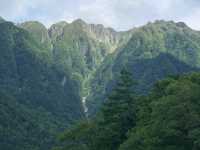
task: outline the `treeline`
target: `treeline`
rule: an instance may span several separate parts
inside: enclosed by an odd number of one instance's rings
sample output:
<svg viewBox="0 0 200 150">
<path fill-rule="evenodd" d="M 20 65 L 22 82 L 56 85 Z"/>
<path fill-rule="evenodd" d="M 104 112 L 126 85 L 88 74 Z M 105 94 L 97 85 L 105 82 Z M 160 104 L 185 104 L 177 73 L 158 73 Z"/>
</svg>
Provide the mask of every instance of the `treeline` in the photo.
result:
<svg viewBox="0 0 200 150">
<path fill-rule="evenodd" d="M 62 146 L 58 146 L 53 150 L 199 150 L 200 148 L 200 73 L 193 73 L 189 75 L 177 76 L 170 77 L 155 84 L 153 89 L 148 96 L 137 96 L 133 91 L 135 83 L 131 80 L 131 74 L 124 70 L 123 70 L 119 79 L 116 87 L 110 95 L 96 118 L 78 123 L 77 125 L 66 131 L 59 138 Z"/>
</svg>

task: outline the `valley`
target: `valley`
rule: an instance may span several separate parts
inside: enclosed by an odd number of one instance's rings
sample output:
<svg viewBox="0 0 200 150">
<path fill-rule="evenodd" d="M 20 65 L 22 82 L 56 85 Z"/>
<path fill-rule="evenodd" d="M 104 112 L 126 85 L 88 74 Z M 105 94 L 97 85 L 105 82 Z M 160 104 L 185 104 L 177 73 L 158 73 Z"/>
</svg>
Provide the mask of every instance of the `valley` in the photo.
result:
<svg viewBox="0 0 200 150">
<path fill-rule="evenodd" d="M 159 20 L 127 31 L 116 31 L 111 28 L 107 28 L 102 25 L 88 24 L 80 19 L 74 21 L 70 23 L 63 21 L 53 24 L 50 28 L 46 28 L 43 24 L 37 21 L 30 21 L 18 24 L 0 19 L 0 90 L 1 94 L 0 101 L 1 114 L 0 119 L 2 123 L 0 126 L 0 148 L 7 150 L 47 150 L 59 143 L 55 138 L 61 133 L 79 121 L 95 118 L 114 89 L 117 85 L 120 75 L 121 70 L 125 69 L 132 74 L 131 77 L 136 83 L 133 91 L 139 95 L 146 96 L 150 93 L 155 83 L 168 77 L 184 75 L 193 72 L 199 72 L 200 68 L 200 32 L 189 28 L 185 23 Z M 190 81 L 193 83 L 193 79 L 183 79 Z M 175 79 L 179 82 L 182 78 Z"/>
</svg>

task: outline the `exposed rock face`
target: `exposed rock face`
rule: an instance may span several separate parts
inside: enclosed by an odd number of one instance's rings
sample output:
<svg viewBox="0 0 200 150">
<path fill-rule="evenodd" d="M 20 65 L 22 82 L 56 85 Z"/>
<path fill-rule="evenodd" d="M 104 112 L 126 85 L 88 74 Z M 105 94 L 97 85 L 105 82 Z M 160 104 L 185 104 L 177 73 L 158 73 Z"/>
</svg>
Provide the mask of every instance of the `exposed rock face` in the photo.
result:
<svg viewBox="0 0 200 150">
<path fill-rule="evenodd" d="M 103 25 L 99 24 L 87 24 L 83 21 L 79 19 L 72 23 L 73 25 L 78 26 L 82 28 L 84 32 L 86 32 L 88 36 L 89 37 L 93 39 L 97 42 L 104 44 L 107 48 L 108 53 L 112 53 L 113 52 L 120 46 L 129 40 L 132 34 L 131 32 L 118 32 L 111 28 L 105 28 Z"/>
<path fill-rule="evenodd" d="M 131 32 L 118 32 L 111 28 L 106 28 L 102 25 L 100 24 L 94 25 L 96 24 L 88 24 L 82 20 L 80 19 L 74 21 L 70 24 L 68 23 L 63 21 L 55 24 L 51 26 L 49 30 L 49 34 L 50 38 L 54 40 L 60 36 L 61 36 L 64 34 L 64 30 L 71 30 L 73 33 L 73 30 L 72 29 L 83 32 L 90 38 L 97 42 L 101 43 L 107 46 L 108 50 L 109 54 L 110 53 L 114 52 L 114 50 L 125 42 L 126 42 L 130 39 L 131 35 Z"/>
<path fill-rule="evenodd" d="M 19 25 L 21 27 L 28 31 L 41 43 L 45 44 L 47 47 L 52 49 L 52 44 L 56 44 L 56 40 L 60 41 L 64 36 L 68 38 L 72 38 L 77 35 L 74 34 L 86 34 L 84 35 L 93 42 L 95 42 L 101 45 L 105 48 L 104 53 L 108 54 L 114 52 L 118 47 L 122 45 L 129 40 L 132 34 L 132 32 L 118 32 L 111 28 L 105 28 L 103 25 L 99 24 L 98 25 L 92 24 L 88 24 L 82 20 L 81 19 L 77 19 L 71 23 L 70 24 L 64 21 L 59 22 L 55 24 L 54 24 L 48 29 L 42 24 L 39 22 L 35 21 L 31 21 L 25 22 Z M 86 55 L 89 48 L 89 47 L 85 46 L 79 48 Z M 75 46 L 77 45 L 76 43 Z"/>
<path fill-rule="evenodd" d="M 131 33 L 129 32 L 118 32 L 111 28 L 106 28 L 102 25 L 98 25 L 90 24 L 88 27 L 88 31 L 87 31 L 90 35 L 91 37 L 95 39 L 99 42 L 103 43 L 108 46 L 108 51 L 109 53 L 113 53 L 117 48 L 123 44 L 128 41 L 128 40 L 131 36 Z"/>
<path fill-rule="evenodd" d="M 23 23 L 18 26 L 30 32 L 35 39 L 40 43 L 44 45 L 44 47 L 49 48 L 47 49 L 52 49 L 51 40 L 49 36 L 47 28 L 41 23 L 37 21 L 30 21 Z"/>
<path fill-rule="evenodd" d="M 70 77 L 80 82 L 80 93 L 81 97 L 84 97 L 83 102 L 84 106 L 86 106 L 86 100 L 89 95 L 91 88 L 90 84 L 91 80 L 94 76 L 96 71 L 108 55 L 113 53 L 119 49 L 128 42 L 132 34 L 132 30 L 125 32 L 118 32 L 111 28 L 106 28 L 102 25 L 98 24 L 88 24 L 81 19 L 77 19 L 71 23 L 68 23 L 64 21 L 53 24 L 48 30 L 41 23 L 32 21 L 21 24 L 20 26 L 30 32 L 35 38 L 37 40 L 45 46 L 52 50 L 52 56 L 53 62 L 58 68 L 62 68 L 72 76 Z M 64 79 L 62 81 L 62 85 L 65 84 Z"/>
<path fill-rule="evenodd" d="M 61 35 L 62 35 L 64 27 L 67 25 L 68 25 L 68 23 L 64 21 L 60 21 L 62 22 L 59 22 L 55 24 L 54 24 L 50 27 L 48 31 L 50 37 L 53 41 L 57 40 L 55 39 L 60 36 Z"/>
</svg>

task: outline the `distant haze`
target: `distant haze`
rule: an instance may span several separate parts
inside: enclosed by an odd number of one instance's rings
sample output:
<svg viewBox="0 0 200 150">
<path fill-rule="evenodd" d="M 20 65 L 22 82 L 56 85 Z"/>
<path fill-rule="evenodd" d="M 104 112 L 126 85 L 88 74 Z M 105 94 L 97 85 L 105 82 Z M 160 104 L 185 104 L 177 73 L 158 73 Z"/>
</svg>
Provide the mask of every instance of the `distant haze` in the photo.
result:
<svg viewBox="0 0 200 150">
<path fill-rule="evenodd" d="M 102 24 L 108 27 L 112 27 L 118 30 L 126 30 L 131 28 L 135 26 L 139 26 L 145 24 L 150 21 L 158 20 L 162 19 L 167 20 L 182 21 L 189 25 L 192 29 L 200 30 L 200 0 L 0 0 L 0 16 L 6 19 L 17 23 L 22 22 L 29 20 L 38 20 L 44 24 L 48 27 L 53 23 L 63 20 L 70 22 L 78 18 L 82 19 L 89 23 Z"/>
</svg>

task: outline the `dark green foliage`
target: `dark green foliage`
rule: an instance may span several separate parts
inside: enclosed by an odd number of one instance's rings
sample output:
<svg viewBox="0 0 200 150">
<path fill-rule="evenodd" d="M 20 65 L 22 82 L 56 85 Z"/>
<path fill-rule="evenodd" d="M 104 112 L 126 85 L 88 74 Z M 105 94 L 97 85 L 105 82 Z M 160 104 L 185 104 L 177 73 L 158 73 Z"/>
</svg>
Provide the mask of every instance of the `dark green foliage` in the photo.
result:
<svg viewBox="0 0 200 150">
<path fill-rule="evenodd" d="M 121 72 L 119 80 L 116 87 L 112 93 L 108 98 L 103 107 L 102 110 L 103 121 L 101 122 L 100 123 L 100 129 L 101 127 L 100 134 L 100 138 L 99 136 L 97 142 L 99 149 L 111 150 L 116 149 L 119 145 L 123 141 L 126 139 L 126 134 L 129 129 L 135 125 L 136 114 L 135 109 L 135 104 L 134 106 L 135 100 L 135 96 L 131 91 L 132 86 L 133 88 L 133 83 L 131 74 L 125 70 L 123 69 Z"/>
<path fill-rule="evenodd" d="M 63 135 L 62 133 L 59 138 L 62 143 L 63 146 L 56 148 L 59 150 L 83 150 L 94 149 L 96 148 L 96 144 L 95 143 L 98 133 L 98 127 L 96 122 L 95 121 L 91 121 L 87 120 L 89 121 L 83 121 L 77 124 L 71 128 L 65 131 Z"/>
<path fill-rule="evenodd" d="M 9 121 L 13 120 L 15 123 L 10 122 L 13 133 L 8 131 L 9 136 L 8 138 L 2 134 L 1 138 L 5 141 L 4 143 L 4 150 L 14 149 L 32 149 L 36 148 L 43 149 L 48 149 L 54 142 L 52 141 L 55 132 L 59 132 L 68 127 L 75 121 L 85 117 L 82 106 L 81 98 L 88 95 L 90 89 L 89 85 L 90 79 L 94 72 L 101 62 L 111 49 L 114 50 L 119 42 L 121 43 L 123 40 L 112 38 L 118 33 L 110 29 L 106 29 L 102 26 L 98 26 L 88 25 L 79 19 L 71 24 L 63 23 L 52 26 L 51 29 L 47 30 L 44 25 L 36 21 L 32 21 L 21 24 L 17 27 L 12 23 L 1 20 L 0 27 L 0 91 L 4 90 L 6 95 L 13 97 L 13 103 L 18 103 L 21 107 L 22 110 L 16 113 L 19 116 L 25 113 L 29 114 L 38 113 L 40 117 L 36 118 L 33 114 L 27 118 L 28 122 L 33 120 L 37 120 L 39 126 L 49 126 L 49 130 L 46 128 L 43 135 L 47 137 L 47 139 L 42 140 L 35 130 L 33 131 L 37 134 L 31 137 L 32 127 L 29 132 L 25 127 L 23 134 L 20 134 L 19 124 L 23 124 L 18 119 L 14 120 L 13 115 L 11 115 L 6 111 L 9 117 L 2 116 L 3 120 Z M 19 139 L 12 144 L 9 143 L 9 137 L 12 139 L 14 132 Z M 28 148 L 24 145 L 34 145 L 33 147 Z M 2 111 L 6 110 L 6 107 L 2 106 Z M 111 36 L 105 37 L 105 33 Z M 6 98 L 1 101 L 5 102 Z M 23 141 L 26 136 L 27 140 Z M 99 40 L 98 34 L 101 36 Z M 12 106 L 12 102 L 8 104 Z M 13 124 L 17 124 L 17 126 L 11 125 Z M 1 128 L 4 130 L 5 126 Z M 41 129 L 35 129 L 39 131 Z"/>
<path fill-rule="evenodd" d="M 126 66 L 129 72 L 133 73 L 135 79 L 138 83 L 136 87 L 136 91 L 140 94 L 147 94 L 150 90 L 155 82 L 164 78 L 170 75 L 176 75 L 190 72 L 199 70 L 200 65 L 200 43 L 200 34 L 186 26 L 180 25 L 181 23 L 168 22 L 162 21 L 157 21 L 154 23 L 150 23 L 142 27 L 133 30 L 132 36 L 128 43 L 123 46 L 113 53 L 111 57 L 107 57 L 99 68 L 98 67 L 97 73 L 91 81 L 92 90 L 88 99 L 89 114 L 95 114 L 95 113 L 101 105 L 103 101 L 110 91 L 115 85 L 117 79 L 116 78 L 122 68 L 122 67 Z"/>
<path fill-rule="evenodd" d="M 55 139 L 54 138 L 57 134 L 59 132 L 57 127 L 61 125 L 59 122 L 55 121 L 53 116 L 40 107 L 41 108 L 34 108 L 36 109 L 31 108 L 26 105 L 21 104 L 13 97 L 7 95 L 5 91 L 0 91 L 0 144 L 0 148 L 4 150 L 28 150 L 26 149 L 33 150 L 48 149 L 55 143 Z"/>
<path fill-rule="evenodd" d="M 133 93 L 124 87 L 131 87 L 131 82 L 128 82 L 130 78 L 125 75 L 122 81 L 118 85 L 101 109 L 101 114 L 91 121 L 81 123 L 67 131 L 63 134 L 61 139 L 64 141 L 64 146 L 58 150 L 76 150 L 80 149 L 87 150 L 200 150 L 200 80 L 200 73 L 193 73 L 193 74 L 181 76 L 173 76 L 164 80 L 157 82 L 149 95 L 141 97 L 135 98 L 134 99 L 129 97 Z"/>
<path fill-rule="evenodd" d="M 21 25 L 24 29 L 18 28 L 10 22 L 6 22 L 0 18 L 0 107 L 0 149 L 9 150 L 41 150 L 50 149 L 51 145 L 55 143 L 55 134 L 70 126 L 73 122 L 84 118 L 81 99 L 88 98 L 89 116 L 94 116 L 104 102 L 104 105 L 95 119 L 81 122 L 63 135 L 64 145 L 63 149 L 76 150 L 117 150 L 121 144 L 121 149 L 168 150 L 178 149 L 183 150 L 190 149 L 195 150 L 199 149 L 199 104 L 198 100 L 199 82 L 199 74 L 181 77 L 177 76 L 160 82 L 156 85 L 152 94 L 144 97 L 136 98 L 134 91 L 138 93 L 147 95 L 155 82 L 171 75 L 177 75 L 199 70 L 200 64 L 200 33 L 190 29 L 183 23 L 158 21 L 128 32 L 118 32 L 100 25 L 89 25 L 79 19 L 70 24 L 64 22 L 54 25 L 48 30 L 41 24 L 37 22 L 28 22 Z M 131 82 L 132 76 L 124 70 L 119 78 L 119 73 L 124 66 L 134 74 L 133 78 L 138 81 L 134 89 Z M 127 134 L 130 130 L 129 137 L 127 141 Z"/>
<path fill-rule="evenodd" d="M 88 149 L 94 150 L 92 149 L 99 150 L 114 150 L 118 148 L 121 143 L 127 139 L 126 135 L 129 130 L 130 129 L 135 126 L 136 120 L 136 109 L 135 105 L 136 97 L 131 91 L 133 84 L 132 78 L 130 72 L 129 74 L 126 70 L 122 70 L 119 79 L 117 86 L 113 91 L 111 95 L 109 96 L 96 120 L 84 122 L 78 125 L 71 129 L 66 131 L 62 138 L 65 142 L 64 145 L 63 150 L 70 149 L 68 150 L 79 149 L 83 149 L 90 150 Z"/>
<path fill-rule="evenodd" d="M 26 31 L 15 26 L 12 23 L 6 22 L 0 24 L 0 53 L 1 51 L 0 60 L 0 91 L 4 91 L 5 95 L 11 96 L 13 100 L 11 101 L 6 96 L 1 99 L 2 104 L 1 109 L 4 115 L 1 114 L 1 120 L 0 122 L 1 130 L 5 132 L 0 136 L 2 143 L 0 141 L 0 148 L 4 147 L 5 150 L 37 149 L 49 149 L 54 142 L 55 138 L 55 134 L 61 131 L 75 121 L 84 118 L 83 110 L 80 97 L 80 92 L 77 81 L 73 80 L 62 68 L 56 68 L 49 53 L 48 49 L 46 49 L 38 42 Z M 21 117 L 27 120 L 27 128 L 21 119 Z M 13 108 L 13 112 L 9 111 Z M 6 125 L 2 124 L 6 123 Z"/>
<path fill-rule="evenodd" d="M 141 105 L 138 115 L 138 119 L 137 126 L 133 128 L 129 135 L 129 139 L 121 146 L 120 150 L 178 150 L 196 150 L 200 149 L 200 111 L 200 81 L 200 75 L 196 73 L 188 76 L 178 77 L 165 80 L 157 83 L 151 95 L 149 95 L 146 99 L 143 103 L 146 101 L 146 105 Z"/>
</svg>

